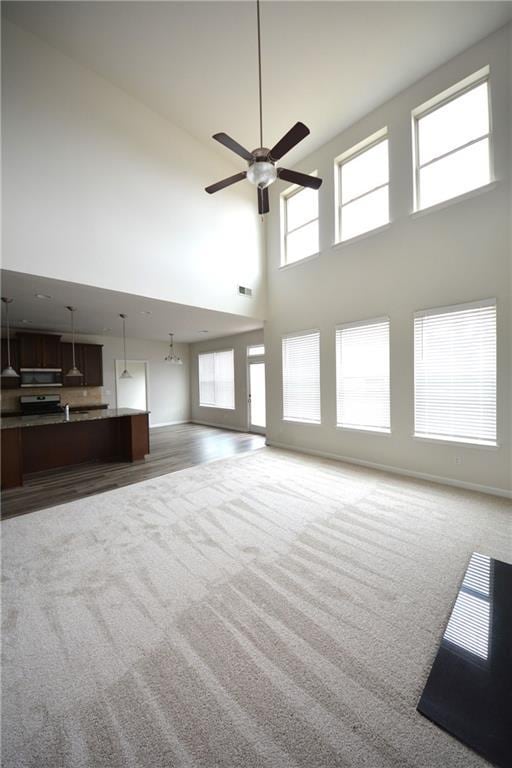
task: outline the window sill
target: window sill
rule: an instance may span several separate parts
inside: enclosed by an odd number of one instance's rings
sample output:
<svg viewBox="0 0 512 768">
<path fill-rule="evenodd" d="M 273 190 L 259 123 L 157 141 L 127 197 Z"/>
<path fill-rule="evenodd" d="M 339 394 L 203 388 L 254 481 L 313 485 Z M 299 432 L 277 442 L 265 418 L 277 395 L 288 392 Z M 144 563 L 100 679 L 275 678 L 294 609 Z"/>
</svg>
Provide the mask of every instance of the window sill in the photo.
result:
<svg viewBox="0 0 512 768">
<path fill-rule="evenodd" d="M 321 426 L 321 421 L 308 421 L 297 419 L 286 418 L 282 417 L 282 421 L 287 423 L 296 424 L 301 424 L 311 426 Z"/>
<path fill-rule="evenodd" d="M 387 437 L 391 436 L 391 430 L 379 429 L 375 428 L 353 427 L 349 427 L 337 424 L 336 429 L 341 431 L 382 436 Z"/>
<path fill-rule="evenodd" d="M 344 240 L 340 240 L 333 243 L 332 248 L 339 248 L 343 246 L 352 244 L 373 236 L 380 233 L 385 231 L 391 227 L 392 223 L 391 220 L 385 224 L 352 237 Z"/>
<path fill-rule="evenodd" d="M 202 404 L 200 402 L 199 407 L 202 408 L 219 410 L 234 411 L 236 410 L 235 406 L 231 407 L 227 407 L 214 405 L 210 405 Z"/>
<path fill-rule="evenodd" d="M 289 263 L 281 263 L 278 268 L 280 270 L 285 270 L 305 263 L 315 259 L 321 255 L 321 250 L 303 258 Z"/>
<path fill-rule="evenodd" d="M 412 438 L 417 441 L 436 444 L 442 444 L 454 446 L 460 446 L 494 451 L 499 450 L 500 446 L 499 443 L 493 444 L 486 443 L 461 439 L 451 439 L 447 437 L 430 437 L 413 434 Z"/>
<path fill-rule="evenodd" d="M 429 206 L 415 210 L 410 213 L 411 218 L 417 218 L 435 211 L 441 210 L 449 206 L 472 198 L 493 190 L 498 186 L 499 182 L 495 180 L 486 184 L 459 195 Z"/>
</svg>

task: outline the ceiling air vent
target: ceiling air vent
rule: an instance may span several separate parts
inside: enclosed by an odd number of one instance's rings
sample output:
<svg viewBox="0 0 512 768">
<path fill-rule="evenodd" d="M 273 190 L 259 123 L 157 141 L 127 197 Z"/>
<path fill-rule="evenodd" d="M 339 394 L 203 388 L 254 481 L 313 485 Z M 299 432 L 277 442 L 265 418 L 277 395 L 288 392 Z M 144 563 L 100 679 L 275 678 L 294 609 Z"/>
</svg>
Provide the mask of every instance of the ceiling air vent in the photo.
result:
<svg viewBox="0 0 512 768">
<path fill-rule="evenodd" d="M 238 285 L 238 294 L 241 295 L 249 297 L 253 296 L 252 295 L 252 288 L 247 287 Z"/>
</svg>

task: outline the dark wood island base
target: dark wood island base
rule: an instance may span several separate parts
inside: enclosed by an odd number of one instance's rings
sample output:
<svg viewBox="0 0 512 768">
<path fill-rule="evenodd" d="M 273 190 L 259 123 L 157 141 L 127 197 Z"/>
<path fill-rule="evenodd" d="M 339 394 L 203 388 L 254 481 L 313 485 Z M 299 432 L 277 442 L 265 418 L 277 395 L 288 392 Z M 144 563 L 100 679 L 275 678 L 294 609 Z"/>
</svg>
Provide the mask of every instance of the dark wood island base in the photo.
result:
<svg viewBox="0 0 512 768">
<path fill-rule="evenodd" d="M 125 410 L 117 411 L 103 411 L 101 415 L 87 418 L 72 415 L 69 420 L 42 417 L 40 422 L 13 424 L 14 419 L 5 419 L 1 433 L 1 449 L 2 490 L 23 485 L 24 474 L 95 461 L 124 461 L 129 462 L 142 461 L 149 452 L 149 436 L 148 413 Z"/>
</svg>

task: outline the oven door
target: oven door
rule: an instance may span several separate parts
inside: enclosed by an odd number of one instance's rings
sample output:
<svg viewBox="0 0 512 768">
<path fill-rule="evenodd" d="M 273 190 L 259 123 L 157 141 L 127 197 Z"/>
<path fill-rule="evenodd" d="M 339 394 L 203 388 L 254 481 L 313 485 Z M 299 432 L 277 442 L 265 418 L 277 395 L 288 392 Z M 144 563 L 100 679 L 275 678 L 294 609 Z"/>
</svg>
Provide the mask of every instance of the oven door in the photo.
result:
<svg viewBox="0 0 512 768">
<path fill-rule="evenodd" d="M 62 369 L 28 369 L 20 368 L 20 387 L 55 387 L 62 386 Z"/>
</svg>

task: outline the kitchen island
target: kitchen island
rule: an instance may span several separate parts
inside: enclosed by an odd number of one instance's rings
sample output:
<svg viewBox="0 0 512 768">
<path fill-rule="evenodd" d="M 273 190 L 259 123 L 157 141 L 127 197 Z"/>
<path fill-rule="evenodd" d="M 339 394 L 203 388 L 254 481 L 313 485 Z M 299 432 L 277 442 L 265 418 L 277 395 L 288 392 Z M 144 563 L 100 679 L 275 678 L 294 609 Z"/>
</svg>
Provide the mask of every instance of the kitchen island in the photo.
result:
<svg viewBox="0 0 512 768">
<path fill-rule="evenodd" d="M 80 413 L 71 413 L 67 419 L 63 413 L 40 416 L 18 416 L 1 419 L 1 448 L 2 489 L 21 486 L 25 474 L 94 461 L 122 461 L 131 462 L 144 460 L 149 451 L 149 435 L 148 412 L 130 409 L 106 409 Z"/>
</svg>

